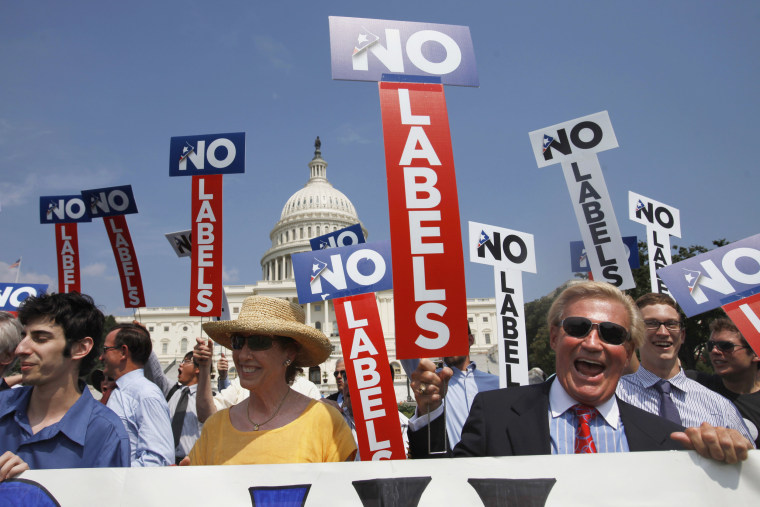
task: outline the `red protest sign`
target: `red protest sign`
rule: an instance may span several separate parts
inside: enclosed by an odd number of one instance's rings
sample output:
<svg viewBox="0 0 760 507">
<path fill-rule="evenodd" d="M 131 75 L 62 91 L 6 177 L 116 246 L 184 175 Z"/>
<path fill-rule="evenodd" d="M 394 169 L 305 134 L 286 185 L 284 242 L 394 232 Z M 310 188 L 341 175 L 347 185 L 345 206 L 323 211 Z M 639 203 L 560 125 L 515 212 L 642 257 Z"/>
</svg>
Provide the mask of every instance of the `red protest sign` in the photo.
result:
<svg viewBox="0 0 760 507">
<path fill-rule="evenodd" d="M 740 300 L 721 306 L 731 320 L 737 327 L 755 353 L 760 355 L 760 293 L 759 293 Z"/>
<path fill-rule="evenodd" d="M 146 305 L 138 262 L 126 220 L 125 215 L 116 215 L 103 218 L 119 272 L 122 288 L 124 304 L 127 308 L 145 307 Z"/>
<path fill-rule="evenodd" d="M 465 355 L 468 348 L 464 264 L 455 173 L 445 98 L 442 84 L 380 82 L 379 87 L 385 147 L 393 267 L 394 309 L 396 328 L 396 356 L 400 359 L 440 356 Z"/>
<path fill-rule="evenodd" d="M 362 461 L 375 461 L 383 459 L 406 459 L 394 390 L 384 337 L 374 292 L 333 300 L 348 379 L 350 398 L 356 429 L 359 451 Z"/>
<path fill-rule="evenodd" d="M 77 223 L 55 223 L 56 249 L 58 261 L 58 293 L 81 292 L 81 281 L 79 263 L 78 236 Z"/>
<path fill-rule="evenodd" d="M 189 316 L 222 316 L 222 294 L 223 290 L 222 279 L 222 176 L 223 175 L 192 176 L 192 231 L 190 309 Z"/>
</svg>

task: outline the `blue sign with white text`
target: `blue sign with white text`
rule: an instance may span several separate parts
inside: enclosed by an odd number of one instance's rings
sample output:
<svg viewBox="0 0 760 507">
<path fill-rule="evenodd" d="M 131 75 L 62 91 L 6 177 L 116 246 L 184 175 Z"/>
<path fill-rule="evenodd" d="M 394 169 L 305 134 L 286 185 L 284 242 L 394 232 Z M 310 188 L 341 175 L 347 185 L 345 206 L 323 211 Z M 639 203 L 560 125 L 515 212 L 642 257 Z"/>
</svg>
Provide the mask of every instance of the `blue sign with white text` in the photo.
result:
<svg viewBox="0 0 760 507">
<path fill-rule="evenodd" d="M 133 214 L 138 212 L 131 185 L 120 186 L 86 190 L 81 191 L 81 196 L 91 218 L 96 218 L 120 215 Z"/>
<path fill-rule="evenodd" d="M 574 241 L 570 243 L 571 269 L 572 272 L 590 272 L 586 251 L 582 241 Z M 637 236 L 627 236 L 622 238 L 624 244 L 627 252 L 629 265 L 631 269 L 636 269 L 640 267 L 640 263 L 638 253 Z"/>
<path fill-rule="evenodd" d="M 291 256 L 299 302 L 300 304 L 392 289 L 392 267 L 390 242 L 386 242 L 368 243 L 312 251 L 295 254 Z"/>
<path fill-rule="evenodd" d="M 245 132 L 229 133 L 172 137 L 170 143 L 170 176 L 192 176 L 241 173 L 245 173 Z"/>
<path fill-rule="evenodd" d="M 361 243 L 365 243 L 365 238 L 360 224 L 355 224 L 345 228 L 320 236 L 311 239 L 310 243 L 312 250 L 319 250 L 353 245 Z"/>
<path fill-rule="evenodd" d="M 76 195 L 40 196 L 40 224 L 53 223 L 62 223 L 91 222 L 91 218 L 81 194 Z"/>
<path fill-rule="evenodd" d="M 470 31 L 468 26 L 329 16 L 329 24 L 332 70 L 332 79 L 368 81 L 382 81 L 382 74 L 422 76 L 440 76 L 442 84 L 478 87 L 479 81 Z"/>
<path fill-rule="evenodd" d="M 690 317 L 747 297 L 760 292 L 760 234 L 758 234 L 665 267 L 658 269 L 657 274 L 666 285 L 687 316 Z"/>
<path fill-rule="evenodd" d="M 38 296 L 44 294 L 48 288 L 47 284 L 11 283 L 0 283 L 0 310 L 7 311 L 17 311 L 21 303 L 30 296 Z"/>
</svg>

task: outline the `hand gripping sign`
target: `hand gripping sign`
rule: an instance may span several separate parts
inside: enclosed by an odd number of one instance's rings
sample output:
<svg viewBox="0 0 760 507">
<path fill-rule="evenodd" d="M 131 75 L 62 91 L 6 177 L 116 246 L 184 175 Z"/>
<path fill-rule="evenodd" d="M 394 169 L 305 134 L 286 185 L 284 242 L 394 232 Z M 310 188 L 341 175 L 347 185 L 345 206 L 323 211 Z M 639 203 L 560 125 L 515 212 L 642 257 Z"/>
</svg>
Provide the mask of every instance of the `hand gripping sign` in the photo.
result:
<svg viewBox="0 0 760 507">
<path fill-rule="evenodd" d="M 347 374 L 353 414 L 356 428 L 359 451 L 362 461 L 374 461 L 386 459 L 406 459 L 401 432 L 395 395 L 380 318 L 374 293 L 368 293 L 334 300 L 336 319 L 338 326 Z"/>
<path fill-rule="evenodd" d="M 58 264 L 58 293 L 81 292 L 81 279 L 78 243 L 78 222 L 90 222 L 91 219 L 81 195 L 66 195 L 62 196 L 40 196 L 40 223 L 55 223 L 56 249 Z"/>
<path fill-rule="evenodd" d="M 635 284 L 612 205 L 597 156 L 597 152 L 619 147 L 607 112 L 604 111 L 528 133 L 538 166 L 543 167 L 560 162 L 561 164 L 593 275 L 596 280 L 609 282 L 621 289 L 635 288 Z"/>
<path fill-rule="evenodd" d="M 524 304 L 522 285 L 522 271 L 536 273 L 536 267 L 533 235 L 474 222 L 469 222 L 469 240 L 470 262 L 485 264 L 493 266 L 498 326 L 498 335 L 500 388 L 528 384 L 528 347 L 525 327 Z"/>
<path fill-rule="evenodd" d="M 385 148 L 391 236 L 393 260 L 394 312 L 396 328 L 396 354 L 399 359 L 464 355 L 468 348 L 466 326 L 466 297 L 457 190 L 452 148 L 443 85 L 427 83 L 380 82 L 379 86 Z"/>
<path fill-rule="evenodd" d="M 122 288 L 124 305 L 128 308 L 146 307 L 140 271 L 133 242 L 128 227 L 125 214 L 137 213 L 137 207 L 130 185 L 87 190 L 82 190 L 82 198 L 92 218 L 102 217 L 107 231 L 119 272 Z"/>
<path fill-rule="evenodd" d="M 657 293 L 670 294 L 666 284 L 656 275 L 656 270 L 672 264 L 670 241 L 670 235 L 681 238 L 680 213 L 677 209 L 636 193 L 629 191 L 629 219 L 646 226 L 650 276 L 652 292 Z"/>
<path fill-rule="evenodd" d="M 190 316 L 221 316 L 226 306 L 223 302 L 224 294 L 222 275 L 223 269 L 223 223 L 222 219 L 223 205 L 222 179 L 224 174 L 245 173 L 245 132 L 172 137 L 170 143 L 170 176 L 192 176 L 192 223 Z"/>
</svg>

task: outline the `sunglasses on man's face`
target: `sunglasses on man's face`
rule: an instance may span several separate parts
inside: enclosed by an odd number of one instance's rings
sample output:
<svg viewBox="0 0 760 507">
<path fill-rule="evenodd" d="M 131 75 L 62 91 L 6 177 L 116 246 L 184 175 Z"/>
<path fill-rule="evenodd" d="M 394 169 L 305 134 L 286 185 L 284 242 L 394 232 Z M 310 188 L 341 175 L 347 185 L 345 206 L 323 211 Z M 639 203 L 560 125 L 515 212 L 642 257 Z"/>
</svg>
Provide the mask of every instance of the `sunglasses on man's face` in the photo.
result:
<svg viewBox="0 0 760 507">
<path fill-rule="evenodd" d="M 713 347 L 717 347 L 719 351 L 730 353 L 734 351 L 734 349 L 739 348 L 739 349 L 746 348 L 746 346 L 736 344 L 732 342 L 726 341 L 716 341 L 710 340 L 706 342 L 708 352 L 712 351 Z"/>
<path fill-rule="evenodd" d="M 596 326 L 599 337 L 605 342 L 612 345 L 621 345 L 628 339 L 629 335 L 628 331 L 622 326 L 611 322 L 606 322 L 594 323 L 586 317 L 567 317 L 559 323 L 567 335 L 577 338 L 582 338 L 586 336 L 590 333 L 594 326 Z"/>
<path fill-rule="evenodd" d="M 261 351 L 271 349 L 273 342 L 273 337 L 270 335 L 231 335 L 231 346 L 233 350 L 241 350 L 246 344 L 251 351 Z"/>
</svg>

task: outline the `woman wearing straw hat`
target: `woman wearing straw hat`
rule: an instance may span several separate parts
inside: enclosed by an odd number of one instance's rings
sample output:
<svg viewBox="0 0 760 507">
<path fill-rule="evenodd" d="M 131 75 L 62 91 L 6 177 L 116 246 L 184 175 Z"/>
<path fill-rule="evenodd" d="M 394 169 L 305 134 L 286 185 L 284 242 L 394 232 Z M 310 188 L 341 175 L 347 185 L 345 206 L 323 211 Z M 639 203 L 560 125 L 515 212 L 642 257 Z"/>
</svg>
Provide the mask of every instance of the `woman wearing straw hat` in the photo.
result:
<svg viewBox="0 0 760 507">
<path fill-rule="evenodd" d="M 233 350 L 232 355 L 242 386 L 251 392 L 249 398 L 230 408 L 217 412 L 205 422 L 201 436 L 189 454 L 191 465 L 287 463 L 342 461 L 353 459 L 356 449 L 351 432 L 340 413 L 332 407 L 293 391 L 287 383 L 294 378 L 297 367 L 317 366 L 327 359 L 331 349 L 329 341 L 323 333 L 305 324 L 305 316 L 300 306 L 282 299 L 262 296 L 252 296 L 245 299 L 237 320 L 204 323 L 202 328 L 214 341 Z"/>
</svg>

